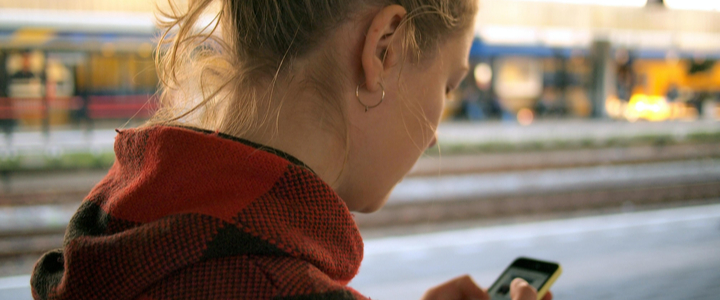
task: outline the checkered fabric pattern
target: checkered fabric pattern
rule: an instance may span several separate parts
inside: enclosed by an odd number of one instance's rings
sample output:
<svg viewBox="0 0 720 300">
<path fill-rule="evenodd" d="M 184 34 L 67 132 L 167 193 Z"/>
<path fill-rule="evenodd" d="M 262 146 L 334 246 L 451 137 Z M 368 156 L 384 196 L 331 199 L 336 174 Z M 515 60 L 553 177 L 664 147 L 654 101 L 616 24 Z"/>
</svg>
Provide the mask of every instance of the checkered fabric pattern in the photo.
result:
<svg viewBox="0 0 720 300">
<path fill-rule="evenodd" d="M 344 203 L 332 189 L 303 164 L 285 153 L 221 134 L 182 127 L 159 126 L 150 128 L 119 131 L 115 145 L 116 161 L 106 177 L 92 190 L 70 222 L 62 248 L 45 254 L 37 263 L 31 281 L 34 299 L 289 299 L 366 299 L 347 285 L 358 271 L 363 253 L 362 239 L 350 213 Z"/>
</svg>

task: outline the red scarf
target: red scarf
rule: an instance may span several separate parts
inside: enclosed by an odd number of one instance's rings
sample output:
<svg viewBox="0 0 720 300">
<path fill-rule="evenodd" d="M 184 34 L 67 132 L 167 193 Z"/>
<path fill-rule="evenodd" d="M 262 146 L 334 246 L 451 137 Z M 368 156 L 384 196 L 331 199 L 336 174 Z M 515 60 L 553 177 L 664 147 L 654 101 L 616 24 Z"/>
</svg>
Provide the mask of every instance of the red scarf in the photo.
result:
<svg viewBox="0 0 720 300">
<path fill-rule="evenodd" d="M 68 226 L 63 248 L 45 254 L 37 263 L 31 281 L 34 299 L 361 299 L 365 299 L 346 285 L 357 273 L 363 254 L 363 244 L 358 230 L 345 204 L 333 190 L 302 163 L 282 152 L 220 134 L 177 127 L 120 130 L 115 143 L 116 161 L 105 178 L 90 192 Z"/>
</svg>

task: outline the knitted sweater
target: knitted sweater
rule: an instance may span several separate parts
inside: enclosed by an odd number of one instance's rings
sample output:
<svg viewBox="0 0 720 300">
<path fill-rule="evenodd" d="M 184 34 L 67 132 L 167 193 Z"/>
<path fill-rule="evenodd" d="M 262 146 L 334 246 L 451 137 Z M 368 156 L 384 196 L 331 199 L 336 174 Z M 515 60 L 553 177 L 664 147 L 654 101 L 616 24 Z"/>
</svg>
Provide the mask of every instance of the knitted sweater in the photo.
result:
<svg viewBox="0 0 720 300">
<path fill-rule="evenodd" d="M 63 247 L 45 254 L 37 263 L 31 279 L 32 292 L 35 299 L 360 299 L 366 299 L 346 285 L 358 272 L 363 253 L 363 243 L 353 219 L 345 204 L 333 190 L 301 162 L 282 152 L 218 133 L 180 127 L 159 126 L 146 129 L 120 130 L 115 143 L 116 161 L 105 178 L 89 193 L 68 226 Z"/>
</svg>

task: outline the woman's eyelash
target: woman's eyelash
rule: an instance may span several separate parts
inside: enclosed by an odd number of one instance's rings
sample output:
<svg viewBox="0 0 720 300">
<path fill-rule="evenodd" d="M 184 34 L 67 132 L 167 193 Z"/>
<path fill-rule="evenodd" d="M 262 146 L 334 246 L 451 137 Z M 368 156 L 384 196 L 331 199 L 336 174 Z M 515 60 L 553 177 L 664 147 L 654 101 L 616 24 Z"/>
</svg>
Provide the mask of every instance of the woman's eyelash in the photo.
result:
<svg viewBox="0 0 720 300">
<path fill-rule="evenodd" d="M 454 89 L 454 88 L 448 86 L 447 88 L 446 86 L 446 94 L 450 94 Z"/>
</svg>

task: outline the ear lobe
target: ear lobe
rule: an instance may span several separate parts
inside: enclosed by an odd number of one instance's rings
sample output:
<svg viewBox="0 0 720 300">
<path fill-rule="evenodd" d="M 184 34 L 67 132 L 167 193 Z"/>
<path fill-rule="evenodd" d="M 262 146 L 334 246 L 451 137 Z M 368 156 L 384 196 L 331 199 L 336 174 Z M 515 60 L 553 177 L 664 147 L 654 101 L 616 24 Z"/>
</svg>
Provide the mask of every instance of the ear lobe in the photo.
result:
<svg viewBox="0 0 720 300">
<path fill-rule="evenodd" d="M 361 58 L 365 79 L 365 84 L 368 91 L 375 92 L 380 88 L 379 84 L 382 80 L 383 74 L 385 70 L 393 66 L 398 60 L 399 51 L 393 46 L 400 40 L 399 25 L 407 13 L 404 7 L 397 5 L 391 5 L 384 8 L 376 14 L 367 32 Z"/>
</svg>

